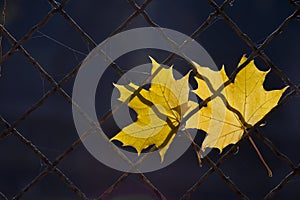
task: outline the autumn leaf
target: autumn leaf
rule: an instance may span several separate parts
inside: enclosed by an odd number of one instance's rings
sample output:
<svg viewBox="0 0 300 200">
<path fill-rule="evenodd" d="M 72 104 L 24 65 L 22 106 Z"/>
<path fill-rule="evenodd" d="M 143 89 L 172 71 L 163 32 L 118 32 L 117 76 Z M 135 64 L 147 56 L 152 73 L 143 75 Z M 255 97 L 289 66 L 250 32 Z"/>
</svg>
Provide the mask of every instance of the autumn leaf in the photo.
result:
<svg viewBox="0 0 300 200">
<path fill-rule="evenodd" d="M 120 85 L 114 84 L 120 93 L 119 101 L 128 103 L 128 106 L 134 110 L 137 114 L 137 120 L 133 123 L 127 126 L 114 136 L 111 140 L 117 140 L 122 142 L 123 146 L 130 146 L 134 147 L 139 155 L 143 149 L 145 149 L 152 145 L 159 149 L 159 152 L 162 162 L 166 152 L 174 138 L 182 118 L 186 113 L 188 109 L 189 83 L 188 85 L 189 72 L 185 76 L 178 80 L 174 79 L 172 66 L 167 69 L 163 68 L 152 78 L 149 90 L 143 89 L 134 96 L 133 95 L 139 87 L 132 83 L 125 85 Z M 152 62 L 151 76 L 160 66 L 154 59 L 150 58 Z"/>
<path fill-rule="evenodd" d="M 208 134 L 202 144 L 203 150 L 207 147 L 214 148 L 218 148 L 221 153 L 223 149 L 230 144 L 234 144 L 238 142 L 246 129 L 253 126 L 258 122 L 269 112 L 276 106 L 280 98 L 287 87 L 279 90 L 266 91 L 263 86 L 265 78 L 269 71 L 260 71 L 255 65 L 253 59 L 236 75 L 234 82 L 223 88 L 221 93 L 227 102 L 225 102 L 218 96 L 208 103 L 207 106 L 202 108 L 186 122 L 186 128 L 195 128 L 203 130 Z M 208 68 L 200 66 L 196 63 L 194 63 L 197 69 L 198 74 L 208 79 L 209 83 L 202 78 L 196 77 L 198 88 L 192 92 L 198 95 L 201 99 L 205 99 L 209 97 L 213 94 L 208 86 L 216 90 L 225 83 L 228 79 L 223 66 L 220 71 L 214 71 Z M 228 109 L 228 105 L 240 113 L 240 117 L 236 113 Z M 244 55 L 239 64 L 240 65 L 245 62 L 247 59 Z M 192 118 L 199 118 L 198 122 Z M 247 123 L 246 126 L 243 121 Z"/>
</svg>

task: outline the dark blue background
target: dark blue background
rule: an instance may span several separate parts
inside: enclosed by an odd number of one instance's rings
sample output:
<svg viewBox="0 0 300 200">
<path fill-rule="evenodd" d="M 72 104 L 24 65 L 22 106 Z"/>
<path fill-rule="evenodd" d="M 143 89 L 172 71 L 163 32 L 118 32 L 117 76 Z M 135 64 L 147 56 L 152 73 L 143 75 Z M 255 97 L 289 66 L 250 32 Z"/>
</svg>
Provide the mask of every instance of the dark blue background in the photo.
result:
<svg viewBox="0 0 300 200">
<path fill-rule="evenodd" d="M 55 14 L 49 22 L 24 43 L 24 47 L 55 80 L 59 81 L 82 61 L 92 48 L 70 25 L 60 14 Z M 70 145 L 78 138 L 72 118 L 71 106 L 60 94 L 56 93 L 16 128 L 52 160 Z M 16 120 L 39 99 L 52 87 L 20 52 L 16 52 L 6 61 L 2 63 L 0 82 L 0 115 L 12 124 Z M 270 178 L 249 141 L 242 142 L 238 153 L 227 160 L 221 167 L 225 174 L 230 177 L 243 192 L 252 199 L 261 199 L 291 171 L 286 163 L 282 162 L 261 141 L 254 137 L 256 143 L 273 171 L 274 176 Z M 97 1 L 93 0 L 84 1 L 72 0 L 63 8 L 68 13 L 96 43 L 100 43 L 110 35 L 134 10 L 126 0 Z M 287 1 L 237 1 L 224 10 L 255 43 L 259 44 L 283 22 L 295 10 Z M 0 141 L 0 191 L 10 198 L 21 190 L 45 167 L 35 155 L 12 134 Z M 117 180 L 122 173 L 106 167 L 91 156 L 81 145 L 57 166 L 89 197 L 95 198 Z M 205 21 L 210 13 L 214 11 L 206 1 L 155 0 L 145 9 L 151 19 L 161 27 L 169 28 L 190 35 Z M 268 118 L 266 126 L 260 128 L 262 133 L 267 137 L 297 165 L 300 161 L 299 155 L 300 129 L 300 97 L 293 97 L 289 102 L 275 112 Z M 223 20 L 219 18 L 195 39 L 209 52 L 218 67 L 225 63 L 228 75 L 232 72 L 243 54 L 250 54 L 251 50 Z M 177 199 L 201 177 L 210 166 L 206 163 L 199 169 L 193 148 L 190 148 L 180 159 L 164 169 L 145 174 L 168 199 Z M 275 38 L 264 51 L 271 59 L 290 79 L 295 84 L 299 84 L 300 50 L 300 28 L 298 19 L 291 22 L 279 36 Z M 52 9 L 46 0 L 30 1 L 13 0 L 7 2 L 6 28 L 16 39 L 20 39 Z M 50 173 L 41 182 L 30 189 L 22 199 L 53 199 L 62 200 L 79 198 L 54 174 Z M 192 199 L 237 199 L 236 195 L 217 174 L 212 174 L 192 196 Z M 136 199 L 154 199 L 156 195 L 142 183 L 137 176 L 131 174 L 107 199 L 138 198 Z M 118 81 L 118 74 L 109 68 L 100 83 L 96 99 L 99 118 L 110 109 L 110 96 L 113 88 L 112 83 Z M 137 65 L 149 62 L 148 57 L 149 53 L 160 63 L 169 55 L 165 52 L 150 50 L 131 52 L 117 60 L 117 64 L 125 71 Z M 300 180 L 297 176 L 273 199 L 300 199 Z M 272 70 L 264 85 L 268 89 L 281 88 L 285 84 Z M 137 16 L 125 30 L 138 27 L 150 26 L 142 16 Z M 175 64 L 176 69 L 186 71 L 190 68 L 181 58 L 176 57 L 168 64 Z M 111 119 L 102 126 L 112 135 L 118 131 Z M 5 53 L 12 47 L 9 42 L 4 36 L 2 47 Z M 74 78 L 62 87 L 71 95 Z M 269 69 L 262 60 L 255 58 L 260 69 Z M 216 149 L 209 155 L 215 160 L 221 157 Z M 0 125 L 0 131 L 4 131 L 4 126 Z"/>
</svg>

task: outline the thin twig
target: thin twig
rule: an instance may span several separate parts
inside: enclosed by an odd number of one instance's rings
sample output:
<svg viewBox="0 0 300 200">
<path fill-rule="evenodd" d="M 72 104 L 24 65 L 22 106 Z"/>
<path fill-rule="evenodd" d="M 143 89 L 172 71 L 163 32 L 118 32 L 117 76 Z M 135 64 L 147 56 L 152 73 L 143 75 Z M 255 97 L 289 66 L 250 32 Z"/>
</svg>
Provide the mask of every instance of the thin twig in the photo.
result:
<svg viewBox="0 0 300 200">
<path fill-rule="evenodd" d="M 250 136 L 248 131 L 247 130 L 246 128 L 245 131 L 245 132 L 248 136 L 248 138 L 255 150 L 263 164 L 266 168 L 268 172 L 269 177 L 272 177 L 273 176 L 272 171 L 264 159 L 262 155 L 256 145 L 251 136 Z"/>
</svg>

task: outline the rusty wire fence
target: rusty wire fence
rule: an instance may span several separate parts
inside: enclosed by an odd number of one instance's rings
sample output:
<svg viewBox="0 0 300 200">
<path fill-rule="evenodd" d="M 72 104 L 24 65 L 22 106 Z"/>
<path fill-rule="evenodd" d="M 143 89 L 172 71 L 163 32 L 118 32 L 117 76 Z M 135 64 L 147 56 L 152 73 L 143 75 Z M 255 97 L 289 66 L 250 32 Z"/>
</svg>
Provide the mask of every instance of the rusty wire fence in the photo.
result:
<svg viewBox="0 0 300 200">
<path fill-rule="evenodd" d="M 69 93 L 63 89 L 64 85 L 75 76 L 80 67 L 80 60 L 76 66 L 72 67 L 72 70 L 59 81 L 50 75 L 47 71 L 25 48 L 26 42 L 30 40 L 40 29 L 47 25 L 53 16 L 58 15 L 62 16 L 67 23 L 79 34 L 82 39 L 88 43 L 91 48 L 96 47 L 97 43 L 92 38 L 63 8 L 67 6 L 68 0 L 64 0 L 60 3 L 53 0 L 47 0 L 52 8 L 45 17 L 18 40 L 15 37 L 5 26 L 5 5 L 10 2 L 2 1 L 2 11 L 1 40 L 7 39 L 12 45 L 9 50 L 4 52 L 1 45 L 1 64 L 2 68 L 6 68 L 6 62 L 17 52 L 24 56 L 41 75 L 42 78 L 51 85 L 51 89 L 45 92 L 42 98 L 29 108 L 16 120 L 12 123 L 3 117 L 6 114 L 1 112 L 1 123 L 4 128 L 0 135 L 0 141 L 12 135 L 31 151 L 42 163 L 37 175 L 28 182 L 24 183 L 22 189 L 14 194 L 8 194 L 0 188 L 0 199 L 25 199 L 27 194 L 35 187 L 40 184 L 47 175 L 52 173 L 58 176 L 62 183 L 68 187 L 75 195 L 71 198 L 84 199 L 110 199 L 113 192 L 118 188 L 123 187 L 122 183 L 131 176 L 137 176 L 142 184 L 152 192 L 157 199 L 167 199 L 163 191 L 152 182 L 151 178 L 147 178 L 147 174 L 136 174 L 124 173 L 112 184 L 103 191 L 93 197 L 89 197 L 81 187 L 66 173 L 60 168 L 60 164 L 65 160 L 78 148 L 82 146 L 81 140 L 79 138 L 71 144 L 54 159 L 50 158 L 39 148 L 39 144 L 35 144 L 27 134 L 23 134 L 17 128 L 25 121 L 37 110 L 41 107 L 43 107 L 51 96 L 57 93 L 63 97 L 69 104 L 73 104 Z M 240 29 L 239 24 L 235 23 L 225 12 L 227 8 L 231 6 L 233 2 L 232 0 L 226 0 L 220 5 L 213 1 L 209 0 L 208 4 L 213 8 L 213 12 L 209 14 L 206 20 L 194 31 L 190 37 L 196 39 L 209 27 L 213 28 L 215 20 L 223 20 L 233 31 L 253 51 L 249 55 L 248 61 L 254 58 L 258 57 L 274 72 L 275 72 L 285 85 L 291 87 L 274 110 L 278 110 L 295 96 L 300 94 L 300 86 L 292 83 L 287 75 L 277 66 L 273 62 L 264 51 L 269 45 L 278 35 L 283 34 L 286 28 L 291 22 L 299 20 L 300 11 L 300 7 L 298 3 L 292 0 L 288 0 L 293 12 L 270 34 L 259 44 L 254 43 L 247 34 Z M 230 172 L 225 174 L 221 167 L 224 163 L 236 153 L 238 146 L 245 142 L 248 137 L 244 137 L 238 144 L 234 145 L 222 154 L 218 160 L 214 161 L 208 157 L 204 158 L 204 165 L 209 167 L 196 182 L 184 187 L 186 190 L 181 197 L 176 197 L 183 199 L 199 199 L 198 195 L 192 195 L 214 174 L 218 175 L 233 193 L 236 199 L 247 199 L 250 197 L 242 190 L 240 185 L 234 182 L 231 178 Z M 289 167 L 289 172 L 265 194 L 264 199 L 271 199 L 283 189 L 288 186 L 289 181 L 300 174 L 300 163 L 294 163 L 258 129 L 259 124 L 250 130 L 252 134 L 268 147 L 273 152 L 273 156 L 279 158 L 283 164 Z M 138 17 L 143 17 L 149 26 L 160 27 L 160 25 L 152 19 L 150 15 L 146 12 L 146 8 L 153 3 L 152 0 L 147 0 L 140 5 L 133 0 L 128 0 L 129 6 L 135 10 L 124 22 L 110 34 L 113 35 L 122 31 L 129 27 L 132 22 Z M 123 74 L 122 68 L 116 64 L 111 65 L 119 74 Z M 100 120 L 100 124 L 106 120 L 112 115 L 110 111 Z M 167 64 L 173 59 L 174 55 L 171 55 L 165 59 L 163 63 Z M 238 70 L 235 70 L 230 77 L 232 81 Z M 274 112 L 270 112 L 261 123 L 269 117 Z M 246 63 L 238 69 L 243 67 Z"/>
</svg>

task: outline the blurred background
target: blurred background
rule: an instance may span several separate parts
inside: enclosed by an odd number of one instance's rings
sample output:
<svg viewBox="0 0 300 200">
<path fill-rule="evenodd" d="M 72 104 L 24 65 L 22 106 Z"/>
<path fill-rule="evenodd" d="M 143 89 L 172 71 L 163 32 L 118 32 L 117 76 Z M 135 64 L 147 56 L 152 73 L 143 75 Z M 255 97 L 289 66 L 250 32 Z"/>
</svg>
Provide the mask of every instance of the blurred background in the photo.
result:
<svg viewBox="0 0 300 200">
<path fill-rule="evenodd" d="M 63 182 L 55 172 L 51 172 L 44 176 L 25 193 L 21 192 L 47 165 L 27 146 L 14 134 L 0 138 L 0 192 L 9 199 L 21 195 L 21 199 L 66 200 L 81 198 Z M 59 10 L 34 32 L 31 37 L 22 43 L 24 48 L 54 80 L 59 81 L 80 64 L 94 46 L 75 29 Z M 45 102 L 19 123 L 16 129 L 52 161 L 69 147 L 78 139 L 72 116 L 72 107 L 60 93 L 54 92 Z M 53 86 L 18 49 L 1 63 L 0 82 L 0 116 L 11 124 L 19 120 L 22 115 L 42 98 Z M 253 138 L 273 172 L 273 178 L 269 177 L 257 154 L 248 140 L 239 143 L 239 150 L 219 167 L 249 199 L 261 199 L 292 171 L 288 164 L 279 159 L 269 147 L 253 135 Z M 138 14 L 121 30 L 117 28 L 135 12 L 132 1 L 120 0 L 103 1 L 89 0 L 85 1 L 69 0 L 63 9 L 97 45 L 116 31 L 123 31 L 134 28 L 150 26 L 143 14 Z M 225 12 L 254 43 L 259 45 L 289 16 L 295 11 L 295 7 L 287 0 L 277 1 L 267 0 L 235 1 L 226 7 Z M 58 168 L 90 199 L 96 199 L 112 185 L 123 173 L 107 167 L 94 158 L 81 144 L 58 164 Z M 153 0 L 148 2 L 145 11 L 154 23 L 162 27 L 172 29 L 190 36 L 216 10 L 206 1 Z M 300 97 L 295 95 L 269 116 L 264 127 L 259 128 L 262 134 L 268 139 L 297 166 L 300 162 Z M 218 17 L 195 38 L 209 53 L 219 68 L 224 64 L 228 75 L 233 72 L 243 54 L 249 55 L 252 50 L 221 17 Z M 144 174 L 167 199 L 178 199 L 202 177 L 211 166 L 205 162 L 199 167 L 194 150 L 191 146 L 180 159 L 162 170 Z M 300 23 L 299 16 L 287 24 L 283 31 L 271 41 L 264 51 L 276 66 L 280 68 L 293 84 L 299 84 L 300 67 Z M 27 1 L 23 0 L 8 0 L 6 7 L 4 28 L 18 41 L 37 24 L 41 22 L 54 7 L 51 0 Z M 105 199 L 158 199 L 156 193 L 151 189 L 136 175 L 130 175 L 115 188 Z M 192 193 L 190 199 L 241 199 L 217 173 L 212 173 L 196 191 Z M 118 81 L 120 76 L 110 67 L 99 83 L 96 98 L 99 119 L 109 111 L 111 102 L 110 98 L 113 88 L 112 83 Z M 115 61 L 124 72 L 140 64 L 149 63 L 148 54 L 159 62 L 163 62 L 170 53 L 151 49 L 128 53 Z M 272 199 L 300 199 L 300 176 L 294 176 Z M 286 85 L 272 69 L 264 85 L 267 90 L 281 88 Z M 191 68 L 182 58 L 175 56 L 167 65 L 174 64 L 176 70 L 184 73 Z M 103 125 L 106 134 L 111 137 L 120 130 L 111 117 Z M 5 54 L 12 48 L 12 44 L 4 33 L 1 44 L 2 54 Z M 62 87 L 68 95 L 72 96 L 72 89 L 75 77 L 73 75 Z M 225 149 L 221 155 L 215 149 L 208 156 L 216 162 L 231 146 Z M 270 68 L 257 56 L 254 61 L 260 69 L 265 70 Z M 196 141 L 201 142 L 206 133 L 199 131 Z M 0 123 L 1 136 L 6 129 L 5 123 Z M 136 0 L 136 5 L 141 6 L 144 1 Z M 0 0 L 1 11 L 5 1 Z M 223 1 L 215 1 L 220 6 Z"/>
</svg>

